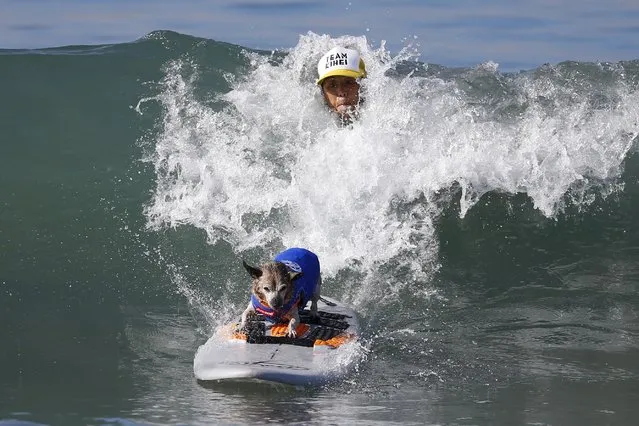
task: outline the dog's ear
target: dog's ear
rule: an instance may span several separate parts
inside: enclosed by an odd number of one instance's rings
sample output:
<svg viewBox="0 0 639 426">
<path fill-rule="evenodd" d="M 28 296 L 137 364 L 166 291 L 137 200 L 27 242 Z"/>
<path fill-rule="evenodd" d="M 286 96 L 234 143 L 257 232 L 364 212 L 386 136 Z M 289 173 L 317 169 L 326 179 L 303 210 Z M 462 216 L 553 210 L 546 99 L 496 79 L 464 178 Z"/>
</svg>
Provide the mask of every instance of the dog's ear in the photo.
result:
<svg viewBox="0 0 639 426">
<path fill-rule="evenodd" d="M 289 271 L 289 276 L 291 281 L 292 281 L 298 278 L 302 275 L 302 272 L 297 272 Z"/>
<path fill-rule="evenodd" d="M 244 267 L 248 272 L 252 278 L 257 279 L 261 276 L 263 272 L 260 268 L 249 266 L 243 259 L 243 265 Z"/>
</svg>

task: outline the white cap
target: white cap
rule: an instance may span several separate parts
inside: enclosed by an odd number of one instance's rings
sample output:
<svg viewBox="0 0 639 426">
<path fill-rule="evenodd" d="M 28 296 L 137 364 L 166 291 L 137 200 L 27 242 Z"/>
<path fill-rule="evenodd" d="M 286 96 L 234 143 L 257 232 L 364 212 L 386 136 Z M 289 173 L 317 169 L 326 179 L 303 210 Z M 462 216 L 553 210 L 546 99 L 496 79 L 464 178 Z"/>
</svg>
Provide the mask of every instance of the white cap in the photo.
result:
<svg viewBox="0 0 639 426">
<path fill-rule="evenodd" d="M 366 77 L 365 65 L 358 51 L 341 47 L 335 47 L 325 54 L 318 63 L 318 79 L 316 84 L 320 84 L 326 78 L 333 76 L 345 76 L 355 78 L 361 78 Z"/>
</svg>

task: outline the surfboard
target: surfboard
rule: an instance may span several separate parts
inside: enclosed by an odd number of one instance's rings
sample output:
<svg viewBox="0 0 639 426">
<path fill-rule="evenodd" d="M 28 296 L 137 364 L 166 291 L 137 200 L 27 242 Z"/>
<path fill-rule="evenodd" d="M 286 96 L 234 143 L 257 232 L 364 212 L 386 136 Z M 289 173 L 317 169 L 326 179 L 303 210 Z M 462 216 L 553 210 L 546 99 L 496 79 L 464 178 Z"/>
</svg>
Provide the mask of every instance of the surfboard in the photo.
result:
<svg viewBox="0 0 639 426">
<path fill-rule="evenodd" d="M 193 365 L 195 377 L 200 381 L 256 380 L 302 386 L 324 384 L 331 381 L 338 380 L 346 376 L 358 361 L 362 352 L 359 337 L 359 326 L 354 310 L 336 300 L 323 296 L 318 302 L 319 319 L 312 318 L 308 310 L 300 310 L 300 323 L 297 328 L 297 338 L 286 337 L 286 324 L 273 324 L 267 321 L 260 315 L 256 315 L 249 319 L 245 328 L 240 331 L 239 322 L 228 324 L 218 329 L 212 337 L 196 351 Z"/>
</svg>

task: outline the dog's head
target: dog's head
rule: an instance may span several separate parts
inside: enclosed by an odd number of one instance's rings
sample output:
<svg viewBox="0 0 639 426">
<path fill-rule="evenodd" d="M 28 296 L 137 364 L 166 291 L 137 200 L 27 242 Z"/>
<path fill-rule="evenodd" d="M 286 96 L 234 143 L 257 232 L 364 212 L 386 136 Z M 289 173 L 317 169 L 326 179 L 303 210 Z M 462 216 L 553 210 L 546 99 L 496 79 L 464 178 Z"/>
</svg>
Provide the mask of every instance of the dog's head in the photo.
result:
<svg viewBox="0 0 639 426">
<path fill-rule="evenodd" d="M 265 264 L 260 267 L 254 267 L 249 265 L 245 262 L 242 263 L 252 278 L 252 291 L 262 302 L 266 302 L 271 308 L 276 310 L 280 309 L 290 300 L 293 295 L 294 286 L 293 281 L 300 273 L 294 272 L 290 272 L 284 264 L 279 262 L 270 262 Z"/>
</svg>

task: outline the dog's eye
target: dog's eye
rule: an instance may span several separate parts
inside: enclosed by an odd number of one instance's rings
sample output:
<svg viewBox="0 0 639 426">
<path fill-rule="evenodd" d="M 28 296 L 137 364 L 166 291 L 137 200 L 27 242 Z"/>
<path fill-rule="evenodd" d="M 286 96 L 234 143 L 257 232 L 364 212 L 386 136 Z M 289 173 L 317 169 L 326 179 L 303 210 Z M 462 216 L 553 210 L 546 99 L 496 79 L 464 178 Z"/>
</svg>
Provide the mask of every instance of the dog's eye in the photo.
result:
<svg viewBox="0 0 639 426">
<path fill-rule="evenodd" d="M 263 287 L 263 290 L 266 292 L 270 292 L 270 291 L 269 287 Z"/>
</svg>

